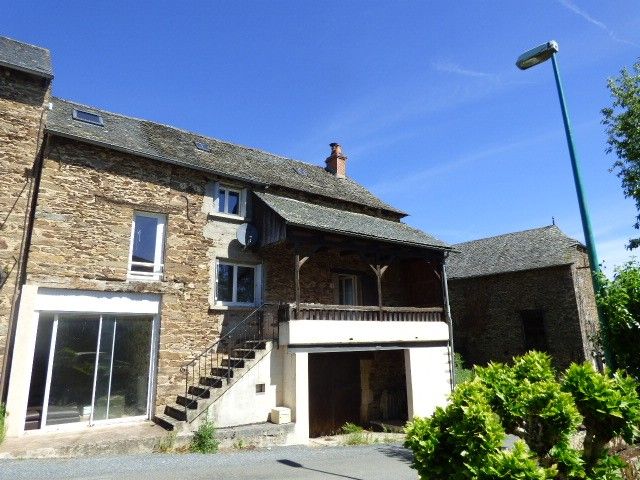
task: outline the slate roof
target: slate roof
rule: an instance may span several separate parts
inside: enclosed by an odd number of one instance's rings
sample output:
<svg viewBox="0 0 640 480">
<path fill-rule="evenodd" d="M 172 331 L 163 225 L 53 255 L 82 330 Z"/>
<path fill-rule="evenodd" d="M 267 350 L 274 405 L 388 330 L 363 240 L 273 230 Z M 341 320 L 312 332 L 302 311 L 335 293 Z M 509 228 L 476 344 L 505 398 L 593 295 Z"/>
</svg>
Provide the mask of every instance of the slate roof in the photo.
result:
<svg viewBox="0 0 640 480">
<path fill-rule="evenodd" d="M 0 36 L 0 65 L 49 79 L 53 78 L 51 59 L 49 50 L 36 46 L 17 41 L 9 38 Z"/>
<path fill-rule="evenodd" d="M 474 277 L 536 269 L 569 264 L 573 263 L 573 255 L 575 251 L 575 247 L 581 245 L 578 241 L 567 236 L 555 225 L 512 233 L 466 242 L 453 245 L 454 250 L 447 261 L 448 277 L 452 279 Z"/>
<path fill-rule="evenodd" d="M 275 155 L 255 149 L 236 145 L 161 124 L 116 114 L 53 97 L 53 109 L 48 112 L 46 128 L 51 133 L 141 156 L 184 166 L 223 176 L 256 184 L 280 186 L 392 212 L 402 217 L 407 214 L 383 202 L 361 185 L 348 178 L 341 179 L 318 166 Z M 74 107 L 103 117 L 104 126 L 99 126 L 71 119 Z M 195 141 L 206 143 L 210 149 L 208 153 L 195 148 Z"/>
<path fill-rule="evenodd" d="M 329 232 L 396 243 L 447 250 L 451 248 L 447 244 L 436 238 L 401 222 L 397 222 L 359 213 L 350 212 L 263 192 L 254 192 L 255 195 L 274 211 L 289 225 Z"/>
</svg>

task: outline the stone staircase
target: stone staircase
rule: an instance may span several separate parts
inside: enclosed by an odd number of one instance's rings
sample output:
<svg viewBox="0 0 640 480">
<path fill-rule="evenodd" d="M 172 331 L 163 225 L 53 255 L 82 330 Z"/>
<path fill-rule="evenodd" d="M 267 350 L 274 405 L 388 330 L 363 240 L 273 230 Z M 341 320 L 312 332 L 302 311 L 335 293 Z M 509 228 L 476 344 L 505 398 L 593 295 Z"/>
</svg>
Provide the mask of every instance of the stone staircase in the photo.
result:
<svg viewBox="0 0 640 480">
<path fill-rule="evenodd" d="M 197 381 L 189 383 L 184 394 L 177 395 L 175 403 L 166 405 L 163 414 L 157 414 L 153 419 L 155 423 L 170 431 L 185 429 L 201 415 L 261 360 L 269 353 L 272 347 L 272 342 L 267 340 L 246 340 L 239 343 L 239 347 L 231 349 L 231 354 L 216 354 L 217 359 L 213 366 L 207 366 L 206 371 L 200 370 Z"/>
</svg>

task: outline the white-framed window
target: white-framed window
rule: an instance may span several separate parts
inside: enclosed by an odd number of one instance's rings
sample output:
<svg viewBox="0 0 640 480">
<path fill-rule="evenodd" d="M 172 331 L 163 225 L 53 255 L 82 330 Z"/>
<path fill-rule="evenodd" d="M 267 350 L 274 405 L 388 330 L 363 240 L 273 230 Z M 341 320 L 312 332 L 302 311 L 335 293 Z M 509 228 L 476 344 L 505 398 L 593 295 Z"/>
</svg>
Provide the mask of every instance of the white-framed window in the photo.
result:
<svg viewBox="0 0 640 480">
<path fill-rule="evenodd" d="M 217 259 L 215 265 L 215 298 L 216 304 L 221 305 L 249 306 L 256 305 L 260 302 L 261 292 L 261 266 L 257 265 L 238 263 L 227 260 Z"/>
<path fill-rule="evenodd" d="M 338 303 L 341 305 L 358 305 L 359 301 L 358 300 L 358 278 L 356 275 L 346 274 L 338 274 Z"/>
<path fill-rule="evenodd" d="M 134 212 L 131 234 L 131 241 L 129 259 L 128 276 L 130 279 L 149 280 L 161 280 L 163 273 L 164 244 L 166 224 L 166 215 L 154 213 L 142 212 Z"/>
<path fill-rule="evenodd" d="M 244 219 L 247 213 L 247 189 L 232 185 L 218 182 L 213 182 L 208 188 L 211 197 L 208 210 L 209 215 L 217 216 Z"/>
</svg>

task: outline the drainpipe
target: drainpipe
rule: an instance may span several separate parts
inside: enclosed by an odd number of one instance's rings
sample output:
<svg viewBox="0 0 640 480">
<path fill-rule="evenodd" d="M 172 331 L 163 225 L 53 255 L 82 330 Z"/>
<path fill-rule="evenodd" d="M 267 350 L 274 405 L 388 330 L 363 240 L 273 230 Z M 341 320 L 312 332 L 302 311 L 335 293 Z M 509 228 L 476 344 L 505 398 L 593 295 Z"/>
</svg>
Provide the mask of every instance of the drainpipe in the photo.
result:
<svg viewBox="0 0 640 480">
<path fill-rule="evenodd" d="M 450 252 L 444 252 L 444 260 L 442 264 L 442 283 L 445 317 L 448 325 L 449 339 L 449 352 L 450 372 L 451 390 L 453 390 L 455 386 L 454 350 L 453 331 L 452 321 L 450 308 L 446 269 L 445 264 Z"/>
</svg>

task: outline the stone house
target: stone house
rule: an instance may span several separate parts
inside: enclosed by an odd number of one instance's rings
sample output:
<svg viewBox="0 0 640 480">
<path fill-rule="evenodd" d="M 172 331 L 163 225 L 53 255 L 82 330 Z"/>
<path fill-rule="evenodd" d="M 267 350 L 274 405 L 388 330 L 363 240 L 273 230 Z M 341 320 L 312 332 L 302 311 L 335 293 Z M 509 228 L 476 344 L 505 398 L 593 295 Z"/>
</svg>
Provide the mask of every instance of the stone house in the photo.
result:
<svg viewBox="0 0 640 480">
<path fill-rule="evenodd" d="M 587 252 L 581 243 L 567 236 L 555 225 L 456 244 L 447 262 L 448 283 L 452 316 L 454 320 L 454 344 L 467 363 L 483 365 L 491 361 L 505 362 L 530 350 L 546 351 L 551 355 L 559 368 L 565 368 L 572 362 L 595 361 L 592 337 L 597 332 L 598 318 Z"/>
<path fill-rule="evenodd" d="M 152 420 L 169 429 L 192 428 L 207 417 L 221 427 L 266 422 L 275 407 L 289 407 L 292 416 L 291 441 L 305 442 L 308 437 L 334 431 L 345 422 L 402 421 L 415 415 L 429 415 L 451 392 L 451 332 L 443 264 L 450 246 L 400 221 L 406 214 L 385 203 L 347 176 L 346 157 L 335 143 L 324 166 L 305 163 L 144 120 L 123 116 L 52 96 L 52 70 L 49 50 L 0 37 L 0 269 L 0 348 L 2 399 L 7 404 L 8 435 L 79 429 L 113 423 Z"/>
</svg>

